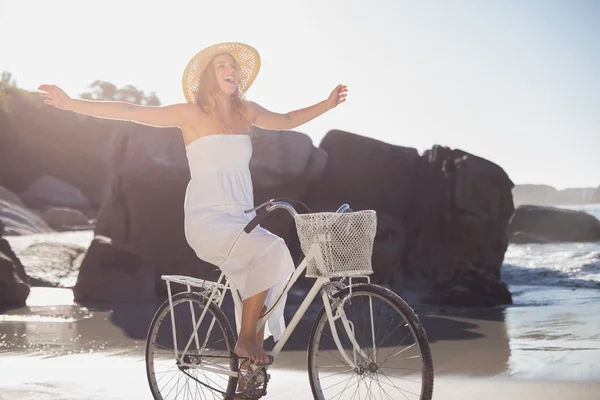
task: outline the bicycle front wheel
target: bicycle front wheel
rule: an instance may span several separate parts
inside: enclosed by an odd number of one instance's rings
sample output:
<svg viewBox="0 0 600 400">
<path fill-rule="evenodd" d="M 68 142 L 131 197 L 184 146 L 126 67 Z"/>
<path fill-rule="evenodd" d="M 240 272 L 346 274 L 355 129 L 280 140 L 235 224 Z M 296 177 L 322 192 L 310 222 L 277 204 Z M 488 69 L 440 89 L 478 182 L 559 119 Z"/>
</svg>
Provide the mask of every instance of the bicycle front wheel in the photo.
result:
<svg viewBox="0 0 600 400">
<path fill-rule="evenodd" d="M 151 391 L 155 400 L 162 400 L 196 398 L 231 398 L 235 393 L 237 382 L 238 360 L 233 353 L 235 341 L 232 329 L 226 317 L 216 304 L 208 301 L 205 297 L 197 293 L 186 292 L 172 296 L 173 313 L 167 299 L 158 309 L 150 326 L 146 346 L 146 366 L 147 376 Z M 173 316 L 175 323 L 175 332 L 173 328 Z M 197 323 L 202 316 L 201 324 Z M 174 335 L 177 340 L 175 346 Z"/>
<path fill-rule="evenodd" d="M 417 316 L 407 303 L 393 292 L 380 286 L 369 284 L 356 284 L 341 290 L 335 295 L 339 302 L 332 305 L 333 322 L 339 343 L 346 356 L 341 353 L 335 342 L 330 323 L 324 308 L 320 311 L 312 328 L 308 348 L 308 364 L 310 385 L 315 399 L 402 399 L 431 400 L 433 388 L 433 362 L 426 334 Z M 354 366 L 348 363 L 347 359 L 353 362 Z"/>
</svg>

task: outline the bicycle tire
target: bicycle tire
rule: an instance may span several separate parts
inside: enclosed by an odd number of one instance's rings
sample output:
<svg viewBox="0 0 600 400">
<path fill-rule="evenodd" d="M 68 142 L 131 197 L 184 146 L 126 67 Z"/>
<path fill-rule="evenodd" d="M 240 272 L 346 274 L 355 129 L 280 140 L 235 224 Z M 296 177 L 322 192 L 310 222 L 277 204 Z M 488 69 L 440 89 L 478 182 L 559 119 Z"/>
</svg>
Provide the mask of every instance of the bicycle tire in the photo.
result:
<svg viewBox="0 0 600 400">
<path fill-rule="evenodd" d="M 235 338 L 229 321 L 220 308 L 214 302 L 209 302 L 207 298 L 199 293 L 191 292 L 184 292 L 172 296 L 172 301 L 174 306 L 184 301 L 188 300 L 196 303 L 203 307 L 208 303 L 208 309 L 207 313 L 211 313 L 221 328 L 222 332 L 224 333 L 225 343 L 230 352 L 230 369 L 235 372 L 239 371 L 238 358 L 233 351 L 235 347 Z M 147 380 L 153 396 L 154 400 L 164 400 L 160 391 L 157 387 L 157 383 L 153 373 L 153 363 L 150 362 L 150 354 L 152 341 L 151 338 L 157 334 L 161 323 L 170 311 L 170 305 L 168 299 L 157 309 L 149 328 L 146 341 L 145 358 Z M 236 392 L 238 378 L 230 377 L 225 394 L 225 399 L 232 399 Z"/>
<path fill-rule="evenodd" d="M 420 400 L 431 400 L 433 391 L 434 379 L 434 371 L 431 351 L 426 333 L 415 312 L 402 298 L 392 291 L 388 289 L 378 285 L 366 283 L 361 283 L 349 286 L 335 293 L 334 297 L 339 298 L 343 298 L 350 295 L 350 290 L 352 290 L 352 296 L 360 295 L 365 293 L 380 296 L 396 307 L 407 323 L 418 344 L 423 362 L 421 391 Z M 325 308 L 322 307 L 315 320 L 311 329 L 308 345 L 308 372 L 310 384 L 314 399 L 322 400 L 326 400 L 321 393 L 318 392 L 315 371 L 314 359 L 316 353 L 313 348 L 317 339 L 317 333 L 322 323 L 326 323 L 327 319 Z"/>
</svg>

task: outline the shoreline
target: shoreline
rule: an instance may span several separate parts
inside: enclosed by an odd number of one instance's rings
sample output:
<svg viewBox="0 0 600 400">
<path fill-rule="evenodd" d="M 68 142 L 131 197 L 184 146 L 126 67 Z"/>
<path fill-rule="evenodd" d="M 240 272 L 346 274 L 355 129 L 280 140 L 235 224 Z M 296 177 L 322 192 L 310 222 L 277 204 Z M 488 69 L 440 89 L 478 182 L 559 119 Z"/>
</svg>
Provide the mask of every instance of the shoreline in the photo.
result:
<svg viewBox="0 0 600 400">
<path fill-rule="evenodd" d="M 575 296 L 571 289 L 519 287 L 516 305 L 488 309 L 458 309 L 420 305 L 414 307 L 426 329 L 434 357 L 435 373 L 434 399 L 477 398 L 482 395 L 494 400 L 507 397 L 550 399 L 568 398 L 594 399 L 600 392 L 600 318 L 597 312 L 600 289 L 578 289 Z M 0 316 L 0 400 L 48 399 L 141 399 L 151 397 L 146 379 L 144 358 L 145 334 L 156 307 L 150 304 L 118 304 L 87 308 L 73 304 L 71 289 L 33 288 L 27 307 L 8 311 Z M 288 385 L 297 384 L 307 396 L 297 399 L 311 399 L 307 373 L 305 330 L 311 328 L 309 321 L 298 327 L 296 344 L 286 346 L 274 365 L 271 373 L 275 378 L 267 399 L 282 399 Z M 496 388 L 500 383 L 506 390 L 501 398 Z"/>
</svg>

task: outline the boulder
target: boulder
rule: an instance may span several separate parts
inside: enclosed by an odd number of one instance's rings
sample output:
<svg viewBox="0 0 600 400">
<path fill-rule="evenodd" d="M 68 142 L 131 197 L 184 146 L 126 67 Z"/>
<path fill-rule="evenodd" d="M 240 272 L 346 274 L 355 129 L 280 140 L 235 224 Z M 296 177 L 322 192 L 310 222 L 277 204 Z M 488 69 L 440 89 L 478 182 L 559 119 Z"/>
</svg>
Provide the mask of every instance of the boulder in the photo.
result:
<svg viewBox="0 0 600 400">
<path fill-rule="evenodd" d="M 16 94 L 12 96 L 10 123 L 7 130 L 0 133 L 0 184 L 17 194 L 23 192 L 38 178 L 44 176 L 52 176 L 80 190 L 95 210 L 99 206 L 106 181 L 108 145 L 110 133 L 120 122 L 85 116 L 49 107 L 43 104 L 43 98 L 34 93 L 32 95 Z"/>
<path fill-rule="evenodd" d="M 467 305 L 469 299 L 475 300 L 469 305 L 477 306 L 484 305 L 509 304 L 512 300 L 505 294 L 509 292 L 500 278 L 500 270 L 508 242 L 506 231 L 508 222 L 514 210 L 511 191 L 513 184 L 502 168 L 491 162 L 458 149 L 454 150 L 436 145 L 424 153 L 415 175 L 410 212 L 406 222 L 406 245 L 404 274 L 408 277 L 433 283 L 432 298 L 446 304 L 451 304 L 452 292 L 457 294 L 456 302 Z M 489 304 L 477 299 L 484 287 L 478 288 L 477 282 L 484 282 L 488 292 Z M 460 287 L 460 297 L 457 291 L 447 290 L 452 287 Z M 465 283 L 465 276 L 469 277 L 468 284 Z"/>
<path fill-rule="evenodd" d="M 508 221 L 514 210 L 511 191 L 513 184 L 502 169 L 489 161 L 462 151 L 436 146 L 419 156 L 417 150 L 389 144 L 343 131 L 330 131 L 316 150 L 306 136 L 297 132 L 273 132 L 257 129 L 252 139 L 255 150 L 250 165 L 257 204 L 274 197 L 287 197 L 303 201 L 314 211 L 335 211 L 342 203 L 349 203 L 355 210 L 374 209 L 378 214 L 378 227 L 373 256 L 374 281 L 391 286 L 427 283 L 428 292 L 434 300 L 450 304 L 490 305 L 510 302 L 506 287 L 500 280 L 500 269 L 508 241 L 506 231 Z M 185 240 L 183 226 L 183 198 L 190 174 L 179 130 L 154 128 L 135 124 L 124 124 L 113 136 L 111 143 L 111 168 L 104 200 L 99 212 L 95 230 L 96 238 L 83 260 L 75 289 L 77 301 L 128 301 L 148 299 L 165 293 L 161 274 L 182 274 L 206 278 L 218 272 L 214 266 L 198 259 Z M 301 255 L 293 221 L 284 211 L 274 213 L 263 225 L 286 240 L 295 260 Z M 484 292 L 489 300 L 475 300 Z M 294 204 L 301 212 L 302 206 Z"/>
<path fill-rule="evenodd" d="M 436 282 L 431 293 L 427 299 L 428 302 L 434 304 L 442 304 L 457 307 L 492 307 L 505 304 L 512 304 L 512 296 L 506 285 L 499 280 L 485 276 L 475 276 L 456 279 Z"/>
<path fill-rule="evenodd" d="M 261 189 L 270 189 L 300 179 L 310 182 L 320 177 L 325 167 L 327 159 L 327 154 L 324 150 L 314 147 L 311 138 L 305 134 L 291 130 L 277 131 L 271 131 L 253 127 L 253 154 L 250 164 L 254 186 Z"/>
<path fill-rule="evenodd" d="M 51 228 L 61 231 L 69 231 L 81 229 L 90 229 L 92 226 L 90 220 L 81 212 L 74 209 L 63 207 L 52 207 L 45 210 L 40 213 L 41 216 Z"/>
<path fill-rule="evenodd" d="M 334 130 L 327 133 L 318 147 L 327 153 L 327 162 L 321 178 L 307 189 L 306 199 L 309 204 L 324 201 L 338 204 L 333 210 L 344 203 L 348 203 L 354 209 L 373 209 L 402 219 L 408 209 L 407 205 L 411 197 L 412 180 L 419 157 L 416 149 L 393 145 L 374 139 L 343 131 Z"/>
<path fill-rule="evenodd" d="M 155 128 L 131 123 L 122 125 L 111 137 L 110 170 L 105 196 L 97 217 L 95 233 L 104 242 L 94 242 L 84 258 L 75 288 L 77 301 L 122 300 L 140 300 L 163 294 L 166 287 L 159 277 L 164 274 L 181 274 L 198 277 L 212 276 L 216 267 L 198 258 L 186 242 L 183 226 L 184 221 L 183 206 L 185 191 L 190 178 L 183 140 L 178 129 Z M 304 134 L 273 132 L 257 130 L 252 143 L 258 150 L 253 156 L 250 166 L 255 187 L 255 203 L 277 196 L 287 196 L 299 198 L 309 181 L 314 178 L 322 155 L 309 146 Z M 290 242 L 291 217 L 279 214 L 265 222 L 264 226 Z M 97 287 L 96 282 L 107 279 L 119 279 L 119 285 Z M 130 264 L 129 268 L 121 270 L 112 264 Z M 282 155 L 295 160 L 286 166 Z M 302 173 L 302 168 L 312 171 L 307 177 Z"/>
<path fill-rule="evenodd" d="M 109 240 L 103 238 L 92 241 L 80 267 L 75 287 L 73 288 L 74 300 L 79 303 L 112 302 L 122 302 L 152 300 L 156 297 L 153 271 L 144 266 L 142 259 L 138 256 L 112 245 Z"/>
<path fill-rule="evenodd" d="M 207 263 L 200 261 L 185 240 L 183 225 L 183 205 L 185 189 L 190 177 L 181 132 L 177 129 L 154 128 L 131 123 L 125 124 L 113 134 L 111 142 L 111 169 L 103 202 L 97 217 L 95 234 L 101 241 L 95 240 L 90 247 L 82 263 L 75 289 L 75 297 L 78 302 L 120 300 L 125 301 L 142 300 L 156 296 L 157 277 L 163 274 L 186 274 L 192 276 L 205 276 L 212 267 Z M 97 286 L 97 281 L 106 282 L 104 286 Z M 119 282 L 110 285 L 115 280 Z"/>
<path fill-rule="evenodd" d="M 4 226 L 0 220 L 0 307 L 15 307 L 24 306 L 30 292 L 29 279 L 25 272 L 24 268 L 20 261 L 12 250 L 7 240 L 1 237 L 4 230 Z"/>
<path fill-rule="evenodd" d="M 509 233 L 512 241 L 520 243 L 576 242 L 581 242 L 600 241 L 600 221 L 592 215 L 582 211 L 572 210 L 546 206 L 524 205 L 518 207 L 511 219 L 508 228 Z"/>
<path fill-rule="evenodd" d="M 54 206 L 59 207 L 69 207 L 89 211 L 91 210 L 91 204 L 81 191 L 72 185 L 64 182 L 56 177 L 48 175 L 44 175 L 36 178 L 25 191 L 20 194 L 20 197 L 29 208 L 38 209 L 43 209 Z"/>
</svg>

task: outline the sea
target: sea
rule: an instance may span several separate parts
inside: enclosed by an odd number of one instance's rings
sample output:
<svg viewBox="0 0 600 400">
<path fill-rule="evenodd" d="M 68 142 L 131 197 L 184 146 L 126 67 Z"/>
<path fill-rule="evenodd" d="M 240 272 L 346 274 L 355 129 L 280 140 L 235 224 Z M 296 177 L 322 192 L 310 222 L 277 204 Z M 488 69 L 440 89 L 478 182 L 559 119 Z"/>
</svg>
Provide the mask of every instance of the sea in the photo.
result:
<svg viewBox="0 0 600 400">
<path fill-rule="evenodd" d="M 563 243 L 541 244 L 510 244 L 505 254 L 504 262 L 501 271 L 503 281 L 518 290 L 523 286 L 546 287 L 577 289 L 581 288 L 600 289 L 600 242 L 592 242 L 590 243 Z M 600 220 L 600 203 L 591 205 L 571 206 L 560 207 L 587 212 Z"/>
</svg>

